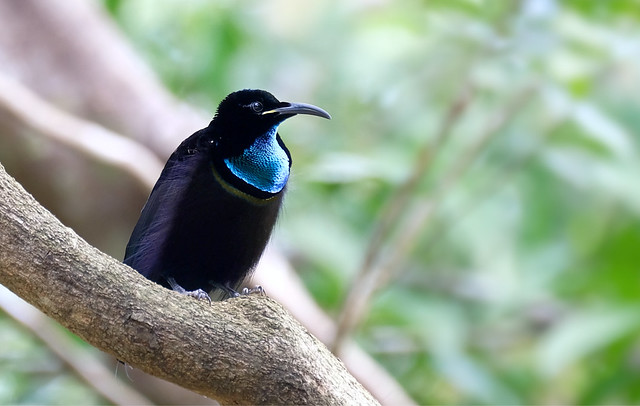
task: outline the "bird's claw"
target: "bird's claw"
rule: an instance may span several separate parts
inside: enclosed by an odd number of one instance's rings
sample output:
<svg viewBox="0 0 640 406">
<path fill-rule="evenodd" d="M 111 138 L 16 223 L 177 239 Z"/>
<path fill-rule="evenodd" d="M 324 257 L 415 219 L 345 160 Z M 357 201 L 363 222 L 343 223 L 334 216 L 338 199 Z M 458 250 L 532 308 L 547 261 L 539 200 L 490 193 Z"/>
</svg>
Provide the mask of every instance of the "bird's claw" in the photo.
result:
<svg viewBox="0 0 640 406">
<path fill-rule="evenodd" d="M 198 300 L 206 299 L 210 305 L 212 301 L 208 293 L 201 289 L 191 290 L 193 291 L 188 291 L 181 286 L 176 282 L 174 278 L 168 276 L 167 280 L 173 290 L 178 292 L 178 293 L 192 297 Z"/>
<path fill-rule="evenodd" d="M 198 300 L 204 300 L 206 299 L 210 305 L 212 301 L 208 293 L 201 289 L 197 289 L 197 290 L 182 292 L 186 295 L 194 298 Z"/>
<path fill-rule="evenodd" d="M 265 292 L 261 285 L 258 285 L 252 288 L 243 288 L 242 293 L 243 295 L 258 294 L 261 296 L 265 295 Z"/>
</svg>

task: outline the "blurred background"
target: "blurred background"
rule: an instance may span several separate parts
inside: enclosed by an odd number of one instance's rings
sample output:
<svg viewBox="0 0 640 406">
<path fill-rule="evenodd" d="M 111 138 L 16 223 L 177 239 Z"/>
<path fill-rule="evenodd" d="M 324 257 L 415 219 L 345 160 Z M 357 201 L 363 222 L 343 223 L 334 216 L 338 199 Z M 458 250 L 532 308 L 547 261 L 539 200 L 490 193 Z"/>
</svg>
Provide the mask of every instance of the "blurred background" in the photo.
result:
<svg viewBox="0 0 640 406">
<path fill-rule="evenodd" d="M 363 363 L 349 361 L 348 352 L 357 351 L 380 370 L 378 384 L 356 375 L 385 404 L 627 404 L 640 402 L 640 0 L 580 1 L 392 0 L 320 1 L 77 1 L 1 1 L 0 5 L 0 163 L 44 205 L 89 242 L 119 259 L 150 189 L 170 152 L 188 135 L 207 124 L 222 97 L 241 88 L 265 88 L 282 100 L 313 103 L 332 113 L 333 121 L 294 119 L 279 130 L 293 157 L 293 173 L 283 212 L 269 252 L 278 257 L 277 268 L 293 266 L 295 274 L 272 280 L 266 264 L 256 276 L 269 295 L 287 305 L 287 297 L 306 296 L 321 307 L 322 323 L 305 313 L 295 315 L 354 369 Z M 105 404 L 144 399 L 151 403 L 206 403 L 206 399 L 176 391 L 131 371 L 131 379 L 111 359 L 26 307 L 3 289 L 0 299 L 0 404 Z M 120 400 L 108 397 L 122 387 L 101 388 L 94 371 L 102 369 L 135 397 Z"/>
</svg>

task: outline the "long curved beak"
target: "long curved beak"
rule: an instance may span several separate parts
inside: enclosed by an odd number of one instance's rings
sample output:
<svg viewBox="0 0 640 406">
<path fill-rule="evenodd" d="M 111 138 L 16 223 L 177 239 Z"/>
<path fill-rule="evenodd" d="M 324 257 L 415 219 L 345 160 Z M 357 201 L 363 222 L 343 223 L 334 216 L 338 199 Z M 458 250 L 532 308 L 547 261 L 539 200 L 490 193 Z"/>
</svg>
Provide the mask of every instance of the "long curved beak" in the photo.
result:
<svg viewBox="0 0 640 406">
<path fill-rule="evenodd" d="M 316 116 L 328 119 L 332 119 L 331 118 L 330 114 L 321 108 L 310 104 L 300 103 L 295 103 L 283 102 L 281 107 L 269 110 L 261 113 L 262 115 L 271 114 L 293 115 L 298 114 L 303 114 Z"/>
</svg>

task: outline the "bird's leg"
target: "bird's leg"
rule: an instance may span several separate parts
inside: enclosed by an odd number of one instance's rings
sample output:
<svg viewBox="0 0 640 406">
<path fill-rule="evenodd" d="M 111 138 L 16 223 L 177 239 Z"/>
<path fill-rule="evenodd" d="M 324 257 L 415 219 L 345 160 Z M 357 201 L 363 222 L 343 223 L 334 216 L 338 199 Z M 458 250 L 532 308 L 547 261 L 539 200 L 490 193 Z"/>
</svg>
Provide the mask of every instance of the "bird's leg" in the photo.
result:
<svg viewBox="0 0 640 406">
<path fill-rule="evenodd" d="M 211 299 L 207 292 L 201 289 L 191 290 L 193 291 L 188 291 L 178 284 L 173 277 L 168 277 L 167 280 L 170 285 L 174 291 L 176 291 L 181 294 L 196 298 L 196 299 L 200 300 L 204 299 L 208 300 L 209 304 L 211 304 Z"/>
<path fill-rule="evenodd" d="M 120 360 L 117 360 L 117 362 L 115 370 L 115 375 L 117 378 L 118 374 L 119 366 L 122 365 L 124 366 L 124 369 L 126 377 L 132 382 L 133 382 L 133 380 L 129 373 L 128 368 L 132 370 L 133 370 L 133 367 L 130 365 Z"/>
<path fill-rule="evenodd" d="M 230 298 L 234 297 L 238 297 L 240 294 L 231 287 L 229 285 L 220 283 L 210 282 L 214 288 L 219 289 L 225 292 Z"/>
<path fill-rule="evenodd" d="M 258 294 L 262 296 L 265 295 L 265 292 L 262 286 L 258 285 L 252 288 L 247 288 L 245 287 L 242 291 L 242 295 Z"/>
</svg>

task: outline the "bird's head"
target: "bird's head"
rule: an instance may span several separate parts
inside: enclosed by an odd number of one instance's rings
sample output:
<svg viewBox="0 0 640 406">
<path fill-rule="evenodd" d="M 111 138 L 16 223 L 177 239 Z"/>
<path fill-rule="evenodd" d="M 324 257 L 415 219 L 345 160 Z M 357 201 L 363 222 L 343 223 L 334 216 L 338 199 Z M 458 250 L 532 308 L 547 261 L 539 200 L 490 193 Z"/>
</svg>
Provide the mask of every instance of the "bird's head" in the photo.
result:
<svg viewBox="0 0 640 406">
<path fill-rule="evenodd" d="M 262 90 L 245 89 L 229 94 L 220 104 L 210 126 L 214 133 L 214 137 L 220 152 L 227 156 L 235 156 L 251 146 L 256 139 L 271 131 L 275 130 L 283 121 L 298 114 L 312 115 L 330 119 L 330 115 L 321 108 L 309 104 L 299 103 L 281 102 L 270 93 Z"/>
<path fill-rule="evenodd" d="M 254 197 L 267 198 L 281 192 L 287 184 L 291 163 L 291 155 L 277 133 L 278 127 L 284 120 L 299 114 L 313 115 L 330 119 L 330 115 L 322 109 L 312 105 L 299 103 L 281 102 L 268 92 L 261 90 L 242 90 L 230 94 L 221 102 L 215 116 L 199 141 L 203 142 L 211 148 L 211 161 L 215 169 L 226 182 L 241 191 Z"/>
</svg>

